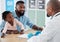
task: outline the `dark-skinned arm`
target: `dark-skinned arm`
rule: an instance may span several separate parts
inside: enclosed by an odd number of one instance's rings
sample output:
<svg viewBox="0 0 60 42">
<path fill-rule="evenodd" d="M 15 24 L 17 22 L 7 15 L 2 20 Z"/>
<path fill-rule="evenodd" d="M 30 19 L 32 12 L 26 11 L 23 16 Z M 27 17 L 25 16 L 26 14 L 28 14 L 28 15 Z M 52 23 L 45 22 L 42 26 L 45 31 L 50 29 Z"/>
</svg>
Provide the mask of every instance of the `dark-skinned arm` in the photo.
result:
<svg viewBox="0 0 60 42">
<path fill-rule="evenodd" d="M 2 33 L 1 39 L 2 38 L 6 37 L 5 36 L 5 33 Z"/>
<path fill-rule="evenodd" d="M 42 31 L 44 29 L 41 27 L 39 27 L 35 25 L 33 25 L 32 29 L 37 30 L 38 30 Z"/>
</svg>

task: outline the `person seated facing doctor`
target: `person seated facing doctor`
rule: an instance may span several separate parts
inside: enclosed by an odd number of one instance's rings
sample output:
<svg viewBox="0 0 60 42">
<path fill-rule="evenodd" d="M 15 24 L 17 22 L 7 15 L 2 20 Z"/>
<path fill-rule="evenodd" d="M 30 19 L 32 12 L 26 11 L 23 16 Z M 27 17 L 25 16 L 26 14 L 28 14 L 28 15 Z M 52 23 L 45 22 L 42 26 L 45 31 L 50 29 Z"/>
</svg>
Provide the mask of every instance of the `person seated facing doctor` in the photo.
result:
<svg viewBox="0 0 60 42">
<path fill-rule="evenodd" d="M 17 1 L 16 4 L 15 11 L 12 12 L 13 17 L 15 18 L 23 24 L 25 29 L 27 29 L 26 25 L 27 26 L 31 28 L 31 29 L 38 30 L 42 31 L 44 29 L 40 27 L 31 22 L 29 18 L 25 16 L 25 5 L 24 1 Z M 5 24 L 5 21 L 2 21 L 1 26 L 0 28 L 4 28 Z M 17 30 L 20 31 L 20 28 L 17 24 Z M 3 25 L 3 23 L 4 23 L 4 24 Z"/>
</svg>

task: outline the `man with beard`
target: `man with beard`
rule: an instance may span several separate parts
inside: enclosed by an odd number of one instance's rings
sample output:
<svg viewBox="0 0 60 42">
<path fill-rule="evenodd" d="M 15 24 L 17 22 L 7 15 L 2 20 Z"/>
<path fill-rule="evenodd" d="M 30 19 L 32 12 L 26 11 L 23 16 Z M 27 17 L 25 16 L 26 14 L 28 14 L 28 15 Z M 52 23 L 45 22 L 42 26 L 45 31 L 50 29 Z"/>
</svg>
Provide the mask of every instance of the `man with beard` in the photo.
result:
<svg viewBox="0 0 60 42">
<path fill-rule="evenodd" d="M 32 23 L 31 22 L 27 16 L 26 18 L 25 14 L 24 16 L 25 10 L 24 2 L 22 1 L 17 1 L 16 4 L 16 8 L 15 12 L 12 12 L 13 17 L 15 18 L 23 24 L 26 29 L 26 25 L 35 30 L 39 30 L 42 31 L 44 29 L 42 28 L 37 26 Z M 18 31 L 20 31 L 20 27 L 18 25 L 17 27 Z M 4 25 L 3 23 L 6 23 L 4 22 L 3 22 L 1 28 L 2 27 L 3 29 Z"/>
</svg>

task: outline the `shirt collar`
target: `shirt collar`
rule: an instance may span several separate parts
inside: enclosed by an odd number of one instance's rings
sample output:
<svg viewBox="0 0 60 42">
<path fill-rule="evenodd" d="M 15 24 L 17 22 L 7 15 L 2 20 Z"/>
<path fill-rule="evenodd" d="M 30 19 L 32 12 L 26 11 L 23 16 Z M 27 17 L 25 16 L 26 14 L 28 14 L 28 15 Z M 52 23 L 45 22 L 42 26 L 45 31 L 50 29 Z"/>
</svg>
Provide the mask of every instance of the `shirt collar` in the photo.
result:
<svg viewBox="0 0 60 42">
<path fill-rule="evenodd" d="M 54 17 L 58 16 L 59 14 L 60 16 L 60 12 L 59 12 L 55 14 Z"/>
<path fill-rule="evenodd" d="M 14 15 L 12 16 L 17 17 L 16 12 L 14 10 Z"/>
<path fill-rule="evenodd" d="M 18 16 L 17 17 L 16 12 L 14 12 L 14 17 L 17 18 Z M 19 16 L 21 17 L 25 16 L 23 15 L 24 16 Z"/>
</svg>

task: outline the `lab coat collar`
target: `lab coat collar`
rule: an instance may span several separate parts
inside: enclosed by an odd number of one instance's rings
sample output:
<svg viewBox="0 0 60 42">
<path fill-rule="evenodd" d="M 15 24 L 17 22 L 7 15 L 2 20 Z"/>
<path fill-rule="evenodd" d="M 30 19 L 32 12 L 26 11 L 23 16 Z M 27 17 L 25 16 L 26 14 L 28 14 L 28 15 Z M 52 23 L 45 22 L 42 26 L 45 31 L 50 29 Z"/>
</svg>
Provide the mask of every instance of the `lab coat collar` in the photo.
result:
<svg viewBox="0 0 60 42">
<path fill-rule="evenodd" d="M 55 17 L 60 15 L 60 12 L 57 13 L 50 18 L 53 19 Z"/>
</svg>

